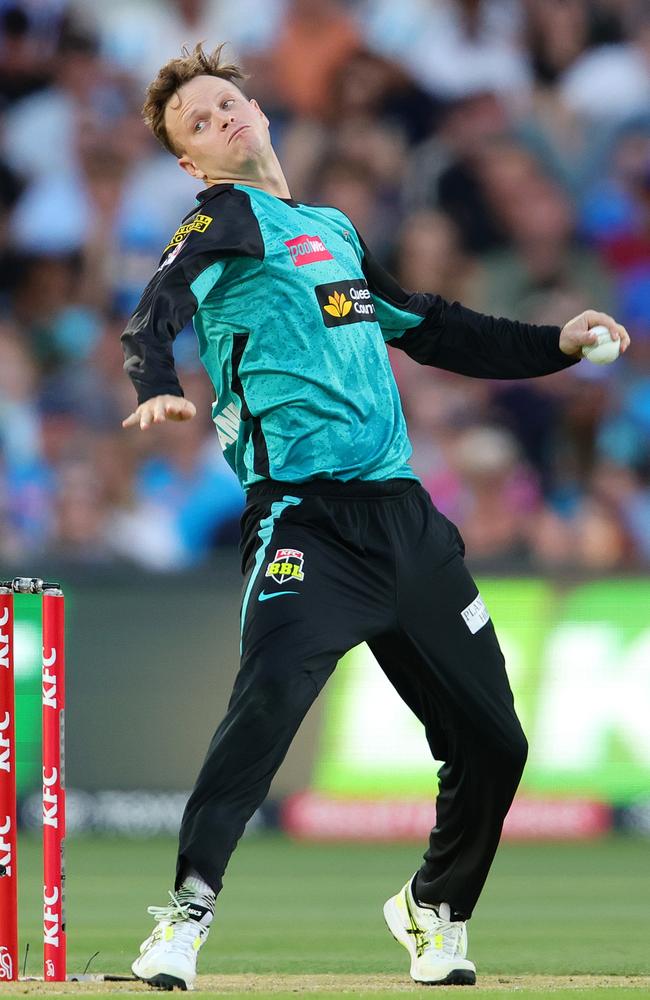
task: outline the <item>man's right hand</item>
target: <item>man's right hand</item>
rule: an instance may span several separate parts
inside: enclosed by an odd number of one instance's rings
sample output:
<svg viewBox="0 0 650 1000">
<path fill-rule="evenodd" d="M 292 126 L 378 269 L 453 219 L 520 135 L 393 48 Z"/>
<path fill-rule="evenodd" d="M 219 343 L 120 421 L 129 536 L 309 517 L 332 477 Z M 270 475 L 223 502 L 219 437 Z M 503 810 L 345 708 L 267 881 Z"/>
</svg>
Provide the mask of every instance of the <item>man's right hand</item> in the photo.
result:
<svg viewBox="0 0 650 1000">
<path fill-rule="evenodd" d="M 175 421 L 186 421 L 192 419 L 196 413 L 196 407 L 191 401 L 183 397 L 166 394 L 151 398 L 138 406 L 121 424 L 125 429 L 139 424 L 141 429 L 145 430 L 152 424 L 160 424 L 168 420 Z"/>
</svg>

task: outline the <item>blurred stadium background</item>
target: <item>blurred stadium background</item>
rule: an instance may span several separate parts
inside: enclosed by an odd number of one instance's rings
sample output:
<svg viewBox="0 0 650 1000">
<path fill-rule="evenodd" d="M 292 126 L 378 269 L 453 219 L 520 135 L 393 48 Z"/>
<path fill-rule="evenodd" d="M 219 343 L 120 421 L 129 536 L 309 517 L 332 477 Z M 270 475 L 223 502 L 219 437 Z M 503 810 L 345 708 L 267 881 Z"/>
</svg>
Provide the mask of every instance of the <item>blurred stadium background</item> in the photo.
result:
<svg viewBox="0 0 650 1000">
<path fill-rule="evenodd" d="M 119 336 L 170 235 L 191 205 L 197 187 L 156 144 L 139 120 L 144 88 L 160 64 L 188 43 L 228 41 L 251 75 L 246 89 L 266 110 L 294 198 L 336 204 L 349 214 L 375 252 L 406 287 L 432 290 L 483 311 L 559 325 L 588 306 L 610 312 L 629 328 L 634 344 L 623 360 L 604 370 L 585 363 L 550 378 L 512 383 L 469 380 L 393 358 L 414 445 L 413 465 L 438 507 L 458 524 L 504 646 L 522 720 L 531 740 L 531 759 L 507 828 L 510 837 L 599 837 L 614 829 L 650 834 L 650 166 L 650 13 L 646 0 L 248 0 L 0 0 L 0 564 L 3 577 L 26 573 L 63 579 L 69 598 L 68 776 L 71 832 L 172 833 L 212 729 L 224 710 L 236 668 L 240 579 L 236 546 L 243 495 L 222 457 L 210 418 L 211 387 L 199 366 L 192 330 L 178 337 L 176 353 L 182 384 L 200 412 L 192 423 L 127 434 L 119 427 L 135 400 L 122 366 Z M 305 724 L 254 827 L 279 826 L 303 838 L 423 839 L 433 816 L 434 773 L 423 737 L 361 648 L 349 655 Z M 35 604 L 19 600 L 19 778 L 24 824 L 37 826 L 39 638 Z M 173 753 L 161 754 L 161 739 L 173 733 Z"/>
</svg>

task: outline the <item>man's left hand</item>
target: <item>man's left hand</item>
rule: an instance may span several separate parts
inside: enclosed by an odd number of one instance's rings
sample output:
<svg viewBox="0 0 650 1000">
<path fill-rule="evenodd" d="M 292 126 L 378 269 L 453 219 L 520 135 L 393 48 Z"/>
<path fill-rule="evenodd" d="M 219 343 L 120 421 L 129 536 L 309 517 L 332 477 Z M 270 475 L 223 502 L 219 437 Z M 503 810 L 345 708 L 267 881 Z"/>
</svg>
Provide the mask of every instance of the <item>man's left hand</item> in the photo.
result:
<svg viewBox="0 0 650 1000">
<path fill-rule="evenodd" d="M 582 346 L 596 343 L 596 335 L 590 332 L 593 327 L 602 325 L 608 328 L 613 340 L 620 340 L 620 354 L 624 353 L 630 343 L 630 338 L 625 328 L 619 324 L 609 315 L 592 310 L 587 310 L 566 323 L 562 329 L 559 341 L 560 351 L 569 356 L 580 357 Z"/>
</svg>

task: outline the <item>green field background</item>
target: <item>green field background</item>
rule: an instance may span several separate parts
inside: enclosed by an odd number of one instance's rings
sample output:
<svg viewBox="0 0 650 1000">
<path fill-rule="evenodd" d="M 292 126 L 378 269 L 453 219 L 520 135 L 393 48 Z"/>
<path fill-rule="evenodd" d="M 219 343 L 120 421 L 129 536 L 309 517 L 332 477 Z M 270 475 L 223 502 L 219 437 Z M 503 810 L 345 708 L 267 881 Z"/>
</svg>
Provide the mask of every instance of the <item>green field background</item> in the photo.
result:
<svg viewBox="0 0 650 1000">
<path fill-rule="evenodd" d="M 385 898 L 397 891 L 419 864 L 419 850 L 412 845 L 324 845 L 295 843 L 279 835 L 252 835 L 244 839 L 232 859 L 210 937 L 201 955 L 201 973 L 310 973 L 403 974 L 408 984 L 407 953 L 393 941 L 384 925 L 381 910 Z M 483 974 L 650 974 L 650 868 L 647 842 L 615 837 L 594 844 L 503 845 L 470 928 L 470 956 Z M 70 971 L 82 971 L 91 955 L 100 951 L 91 968 L 98 972 L 126 973 L 151 925 L 146 905 L 164 904 L 174 868 L 175 842 L 171 839 L 141 840 L 71 838 L 68 847 L 67 911 Z M 38 840 L 23 836 L 20 845 L 21 954 L 29 941 L 28 973 L 38 974 L 43 966 L 40 944 L 41 872 Z"/>
</svg>

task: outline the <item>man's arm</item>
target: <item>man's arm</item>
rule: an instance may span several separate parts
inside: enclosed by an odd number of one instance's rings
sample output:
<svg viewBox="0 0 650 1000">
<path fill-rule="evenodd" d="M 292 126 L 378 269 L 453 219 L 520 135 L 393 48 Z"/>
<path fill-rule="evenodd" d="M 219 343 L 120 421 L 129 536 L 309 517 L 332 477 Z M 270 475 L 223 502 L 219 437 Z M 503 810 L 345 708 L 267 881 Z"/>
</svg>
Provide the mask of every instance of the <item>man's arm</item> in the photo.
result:
<svg viewBox="0 0 650 1000">
<path fill-rule="evenodd" d="M 362 253 L 362 268 L 372 294 L 378 319 L 388 344 L 402 350 L 419 363 L 474 377 L 497 379 L 517 379 L 540 376 L 559 371 L 576 363 L 581 357 L 581 347 L 596 341 L 589 328 L 599 324 L 607 325 L 615 339 L 621 339 L 621 351 L 625 350 L 629 341 L 626 330 L 605 314 L 589 310 L 560 328 L 556 326 L 538 326 L 480 314 L 457 303 L 449 303 L 438 295 L 406 292 L 375 259 L 359 236 Z"/>
<path fill-rule="evenodd" d="M 123 422 L 124 428 L 139 424 L 142 429 L 167 419 L 186 420 L 194 416 L 195 408 L 184 396 L 174 365 L 173 343 L 177 335 L 191 320 L 205 298 L 221 277 L 228 259 L 237 256 L 263 257 L 264 247 L 260 231 L 246 195 L 224 186 L 224 191 L 187 217 L 164 251 L 158 268 L 148 285 L 121 338 L 125 359 L 124 367 L 136 389 L 138 407 Z"/>
</svg>

